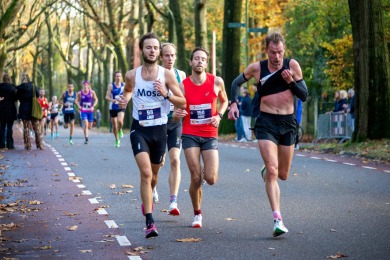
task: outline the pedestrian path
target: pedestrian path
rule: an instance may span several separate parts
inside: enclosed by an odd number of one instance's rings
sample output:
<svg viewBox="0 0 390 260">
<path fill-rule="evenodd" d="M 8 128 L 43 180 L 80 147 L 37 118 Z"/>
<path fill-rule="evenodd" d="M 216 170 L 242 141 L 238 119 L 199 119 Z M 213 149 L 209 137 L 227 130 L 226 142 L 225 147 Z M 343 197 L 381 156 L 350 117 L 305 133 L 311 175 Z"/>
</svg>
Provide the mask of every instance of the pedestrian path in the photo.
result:
<svg viewBox="0 0 390 260">
<path fill-rule="evenodd" d="M 45 150 L 36 150 L 34 145 L 31 151 L 24 150 L 22 135 L 19 126 L 14 127 L 15 150 L 0 150 L 0 175 L 4 187 L 0 187 L 0 255 L 9 258 L 29 258 L 50 259 L 54 258 L 73 259 L 121 259 L 129 259 L 125 252 L 131 247 L 130 243 L 118 227 L 109 217 L 104 205 L 99 204 L 100 197 L 92 197 L 87 188 L 83 185 L 82 180 L 73 173 L 72 168 L 55 148 L 45 143 Z"/>
</svg>

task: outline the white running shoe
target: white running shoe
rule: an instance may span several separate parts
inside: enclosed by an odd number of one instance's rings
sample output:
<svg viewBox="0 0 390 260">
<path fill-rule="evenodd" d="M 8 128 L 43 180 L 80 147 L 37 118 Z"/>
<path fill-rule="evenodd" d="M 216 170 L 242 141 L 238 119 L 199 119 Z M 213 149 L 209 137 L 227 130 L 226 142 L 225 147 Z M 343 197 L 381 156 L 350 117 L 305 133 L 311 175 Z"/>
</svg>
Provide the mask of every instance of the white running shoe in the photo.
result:
<svg viewBox="0 0 390 260">
<path fill-rule="evenodd" d="M 202 216 L 200 213 L 199 215 L 195 215 L 194 217 L 194 221 L 192 223 L 192 228 L 201 228 L 202 226 Z"/>
<path fill-rule="evenodd" d="M 180 215 L 180 211 L 179 210 L 176 202 L 171 202 L 170 206 L 169 207 L 168 213 L 169 215 L 178 216 Z"/>
<path fill-rule="evenodd" d="M 288 232 L 288 229 L 284 226 L 283 221 L 278 219 L 274 219 L 274 223 L 273 236 L 276 237 Z"/>
<path fill-rule="evenodd" d="M 156 187 L 154 187 L 153 192 L 153 201 L 156 205 L 159 201 L 159 197 L 158 193 L 156 189 Z"/>
</svg>

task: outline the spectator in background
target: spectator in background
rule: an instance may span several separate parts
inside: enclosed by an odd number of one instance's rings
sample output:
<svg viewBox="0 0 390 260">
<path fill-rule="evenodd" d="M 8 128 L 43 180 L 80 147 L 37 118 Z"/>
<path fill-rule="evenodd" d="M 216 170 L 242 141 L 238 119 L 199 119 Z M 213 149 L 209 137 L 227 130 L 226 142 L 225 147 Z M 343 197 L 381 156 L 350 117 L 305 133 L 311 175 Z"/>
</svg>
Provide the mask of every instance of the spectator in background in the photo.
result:
<svg viewBox="0 0 390 260">
<path fill-rule="evenodd" d="M 252 103 L 252 100 L 249 93 L 248 89 L 243 88 L 241 89 L 242 93 L 242 96 L 240 110 L 241 119 L 242 119 L 243 130 L 245 134 L 245 137 L 247 141 L 252 141 L 252 133 L 250 128 L 251 126 Z"/>
<path fill-rule="evenodd" d="M 11 83 L 11 79 L 8 73 L 4 73 L 2 83 L 0 83 L 0 112 L 1 110 L 0 117 L 0 149 L 7 147 L 9 149 L 15 149 L 14 145 L 13 134 L 13 124 L 16 119 L 17 112 L 15 104 L 16 98 L 16 90 L 15 85 Z"/>
<path fill-rule="evenodd" d="M 38 90 L 36 93 L 33 93 L 33 84 L 30 80 L 29 76 L 25 73 L 23 73 L 21 79 L 21 84 L 17 88 L 17 97 L 20 103 L 19 110 L 18 118 L 22 120 L 23 124 L 23 133 L 25 149 L 30 150 L 32 148 L 30 136 L 30 128 L 33 128 L 35 135 L 35 140 L 37 149 L 41 150 L 45 149 L 44 148 L 42 140 L 42 136 L 40 132 L 40 119 L 32 118 L 32 105 L 33 95 L 39 96 Z"/>
<path fill-rule="evenodd" d="M 96 115 L 96 124 L 97 128 L 100 128 L 101 119 L 102 115 L 100 110 L 98 109 L 97 108 Z"/>
<path fill-rule="evenodd" d="M 348 92 L 349 104 L 344 104 L 344 110 L 346 110 L 351 116 L 351 122 L 350 120 L 351 125 L 350 126 L 353 133 L 355 124 L 354 109 L 354 91 L 353 89 L 349 89 Z"/>
<path fill-rule="evenodd" d="M 346 110 L 344 107 L 344 105 L 348 103 L 347 94 L 348 93 L 344 90 L 339 90 L 341 91 L 336 91 L 335 96 L 335 103 L 334 108 L 332 112 L 346 112 Z"/>
<path fill-rule="evenodd" d="M 299 150 L 299 127 L 301 122 L 303 109 L 302 102 L 299 98 L 297 98 L 297 102 L 295 114 L 296 114 L 297 126 L 296 136 L 296 140 L 294 149 L 297 150 Z"/>
<path fill-rule="evenodd" d="M 242 118 L 241 113 L 235 122 L 235 127 L 237 136 L 236 137 L 235 141 L 242 142 L 246 142 L 245 135 L 244 131 Z M 237 104 L 239 109 L 241 106 L 241 102 L 243 97 L 241 96 L 241 92 L 238 97 L 238 102 Z"/>
</svg>

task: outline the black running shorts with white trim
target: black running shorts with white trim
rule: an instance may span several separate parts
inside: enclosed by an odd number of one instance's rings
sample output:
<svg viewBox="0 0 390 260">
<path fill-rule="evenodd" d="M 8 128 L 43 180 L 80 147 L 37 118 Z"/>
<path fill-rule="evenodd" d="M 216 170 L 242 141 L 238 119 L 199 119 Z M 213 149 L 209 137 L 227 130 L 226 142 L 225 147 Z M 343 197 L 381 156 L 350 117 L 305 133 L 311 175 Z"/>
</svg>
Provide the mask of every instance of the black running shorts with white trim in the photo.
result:
<svg viewBox="0 0 390 260">
<path fill-rule="evenodd" d="M 162 160 L 165 153 L 167 141 L 167 124 L 147 127 L 143 127 L 139 125 L 139 121 L 133 118 L 130 135 L 130 139 L 134 156 L 141 152 L 146 152 L 149 154 L 151 163 L 154 164 L 161 164 Z"/>
</svg>

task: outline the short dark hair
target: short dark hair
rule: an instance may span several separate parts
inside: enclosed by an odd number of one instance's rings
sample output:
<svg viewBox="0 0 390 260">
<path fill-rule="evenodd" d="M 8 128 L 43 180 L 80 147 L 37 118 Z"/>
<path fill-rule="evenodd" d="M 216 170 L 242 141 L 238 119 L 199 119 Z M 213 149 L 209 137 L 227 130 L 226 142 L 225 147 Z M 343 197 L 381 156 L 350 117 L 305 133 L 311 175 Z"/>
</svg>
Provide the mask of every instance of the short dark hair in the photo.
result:
<svg viewBox="0 0 390 260">
<path fill-rule="evenodd" d="M 201 46 L 199 46 L 195 48 L 191 53 L 190 60 L 192 61 L 194 53 L 198 51 L 202 51 L 206 53 L 207 57 L 208 60 L 210 56 L 210 55 L 208 51 L 209 50 L 207 50 L 203 47 Z"/>
<path fill-rule="evenodd" d="M 123 74 L 122 73 L 120 70 L 118 70 L 114 72 L 113 77 L 113 81 L 115 81 L 115 77 L 117 73 Z"/>
<path fill-rule="evenodd" d="M 140 40 L 139 43 L 139 48 L 142 52 L 144 41 L 148 39 L 156 39 L 159 43 L 159 47 L 161 50 L 161 44 L 159 39 L 157 35 L 153 32 L 149 32 L 149 33 L 143 35 Z"/>
<path fill-rule="evenodd" d="M 6 83 L 11 83 L 11 78 L 8 73 L 4 73 L 3 78 L 3 82 Z"/>
<path fill-rule="evenodd" d="M 278 44 L 280 41 L 284 46 L 285 44 L 285 40 L 281 33 L 277 32 L 273 32 L 266 36 L 265 41 L 265 46 L 268 47 L 271 42 Z"/>
</svg>

